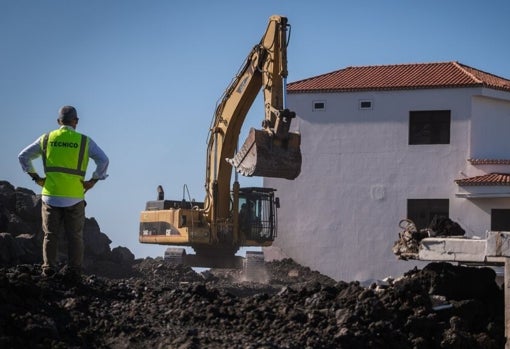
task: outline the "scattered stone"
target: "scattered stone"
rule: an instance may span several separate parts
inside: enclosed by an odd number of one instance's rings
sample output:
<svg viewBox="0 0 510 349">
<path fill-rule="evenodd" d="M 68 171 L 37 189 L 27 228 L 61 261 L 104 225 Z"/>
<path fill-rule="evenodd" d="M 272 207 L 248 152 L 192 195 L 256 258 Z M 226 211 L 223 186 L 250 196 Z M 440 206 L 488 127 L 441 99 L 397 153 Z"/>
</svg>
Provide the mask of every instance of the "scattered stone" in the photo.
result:
<svg viewBox="0 0 510 349">
<path fill-rule="evenodd" d="M 0 181 L 0 266 L 8 267 L 20 264 L 42 263 L 42 250 L 43 234 L 41 228 L 41 197 L 29 189 L 16 187 L 6 181 Z M 125 277 L 132 274 L 131 266 L 134 262 L 134 256 L 129 249 L 119 246 L 113 249 L 110 248 L 111 240 L 102 232 L 96 219 L 92 217 L 85 220 L 84 233 L 84 270 L 90 274 L 103 275 L 109 277 Z M 65 234 L 61 231 L 59 245 L 59 261 L 64 264 L 67 259 L 67 245 Z"/>
<path fill-rule="evenodd" d="M 240 270 L 213 269 L 198 273 L 186 266 L 170 264 L 161 257 L 138 259 L 125 247 L 109 248 L 110 241 L 94 219 L 87 219 L 87 240 L 97 251 L 87 255 L 87 267 L 82 278 L 70 278 L 64 267 L 49 277 L 42 277 L 40 260 L 27 257 L 40 252 L 40 231 L 0 231 L 0 348 L 252 348 L 265 349 L 286 348 L 415 349 L 449 348 L 491 349 L 504 348 L 504 294 L 492 269 L 456 266 L 446 263 L 432 263 L 420 270 L 415 268 L 399 278 L 366 283 L 337 281 L 287 259 L 266 263 L 267 282 L 244 281 Z M 31 217 L 28 208 L 37 209 L 27 197 L 20 201 L 13 200 L 21 191 L 0 180 L 0 227 L 8 227 L 10 222 L 25 222 L 17 212 L 21 207 L 15 202 L 23 202 L 23 217 Z"/>
</svg>

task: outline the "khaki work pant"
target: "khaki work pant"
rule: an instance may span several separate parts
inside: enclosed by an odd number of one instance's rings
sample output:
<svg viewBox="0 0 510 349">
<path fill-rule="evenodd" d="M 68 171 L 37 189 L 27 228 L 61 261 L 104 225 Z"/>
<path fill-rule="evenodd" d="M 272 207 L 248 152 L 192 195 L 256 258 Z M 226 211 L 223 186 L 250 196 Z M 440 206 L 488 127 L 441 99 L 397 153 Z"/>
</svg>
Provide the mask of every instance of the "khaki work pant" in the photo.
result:
<svg viewBox="0 0 510 349">
<path fill-rule="evenodd" d="M 67 238 L 68 248 L 68 264 L 71 269 L 77 272 L 81 272 L 84 251 L 83 236 L 83 230 L 85 219 L 85 200 L 69 207 L 57 207 L 48 205 L 42 201 L 42 228 L 44 233 L 43 248 L 43 270 L 57 267 L 57 260 L 59 240 L 59 235 L 62 225 Z"/>
</svg>

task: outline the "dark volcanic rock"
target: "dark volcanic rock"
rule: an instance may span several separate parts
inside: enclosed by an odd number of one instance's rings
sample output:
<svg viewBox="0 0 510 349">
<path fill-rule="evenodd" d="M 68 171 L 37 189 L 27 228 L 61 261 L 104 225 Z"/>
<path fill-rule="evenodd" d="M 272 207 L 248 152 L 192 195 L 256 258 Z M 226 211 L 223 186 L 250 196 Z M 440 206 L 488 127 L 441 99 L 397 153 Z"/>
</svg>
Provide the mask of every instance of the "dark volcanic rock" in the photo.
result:
<svg viewBox="0 0 510 349">
<path fill-rule="evenodd" d="M 467 277 L 476 274 L 473 269 L 435 264 L 425 270 L 415 270 L 384 287 L 363 287 L 357 282 L 336 282 L 288 260 L 268 263 L 268 284 L 237 281 L 234 276 L 239 272 L 208 271 L 205 276 L 183 266 L 173 266 L 161 259 L 146 259 L 133 262 L 131 276 L 119 280 L 88 275 L 80 282 L 69 280 L 61 272 L 48 279 L 41 278 L 39 265 L 20 265 L 7 269 L 0 269 L 0 347 L 127 348 L 404 348 L 500 348 L 504 346 L 502 291 L 498 289 L 490 298 L 478 293 L 476 298 L 451 300 L 439 293 L 429 294 L 435 285 L 442 282 L 440 270 L 447 269 L 464 278 L 467 288 L 478 281 Z M 308 280 L 296 278 L 295 273 L 309 276 Z M 442 308 L 434 305 L 437 298 L 442 300 Z"/>
<path fill-rule="evenodd" d="M 188 267 L 170 264 L 161 258 L 137 260 L 126 247 L 109 248 L 110 240 L 100 229 L 95 219 L 87 219 L 84 236 L 86 243 L 86 271 L 81 281 L 71 277 L 64 267 L 52 277 L 41 278 L 40 255 L 42 235 L 39 230 L 40 200 L 35 194 L 0 181 L 0 307 L 0 348 L 168 348 L 172 349 L 213 348 L 248 348 L 271 349 L 275 348 L 414 349 L 453 348 L 494 349 L 504 347 L 504 293 L 497 284 L 493 269 L 454 266 L 447 263 L 432 263 L 421 270 L 413 269 L 398 279 L 366 286 L 356 282 L 338 282 L 287 259 L 268 263 L 265 282 L 247 281 L 240 270 L 210 270 L 199 273 Z"/>
<path fill-rule="evenodd" d="M 25 188 L 16 188 L 6 181 L 0 181 L 0 266 L 14 266 L 18 264 L 37 263 L 42 263 L 42 248 L 43 234 L 41 228 L 41 198 L 32 191 Z M 131 265 L 134 260 L 134 255 L 125 247 L 116 247 L 113 251 L 110 247 L 111 241 L 100 229 L 98 222 L 93 218 L 86 218 L 83 235 L 84 243 L 84 268 L 86 272 L 113 277 L 122 277 L 131 273 Z M 59 247 L 59 259 L 63 264 L 67 258 L 67 245 L 65 234 L 61 232 Z"/>
</svg>

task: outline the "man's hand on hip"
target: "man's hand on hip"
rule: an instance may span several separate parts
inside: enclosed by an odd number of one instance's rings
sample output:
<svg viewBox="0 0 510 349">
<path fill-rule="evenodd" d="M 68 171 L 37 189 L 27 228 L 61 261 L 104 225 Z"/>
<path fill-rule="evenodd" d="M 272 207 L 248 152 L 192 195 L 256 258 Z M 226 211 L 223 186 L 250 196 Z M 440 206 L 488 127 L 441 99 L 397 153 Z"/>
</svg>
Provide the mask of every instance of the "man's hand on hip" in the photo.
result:
<svg viewBox="0 0 510 349">
<path fill-rule="evenodd" d="M 83 186 L 86 192 L 93 187 L 97 183 L 98 179 L 95 179 L 93 178 L 87 181 L 82 181 Z"/>
</svg>

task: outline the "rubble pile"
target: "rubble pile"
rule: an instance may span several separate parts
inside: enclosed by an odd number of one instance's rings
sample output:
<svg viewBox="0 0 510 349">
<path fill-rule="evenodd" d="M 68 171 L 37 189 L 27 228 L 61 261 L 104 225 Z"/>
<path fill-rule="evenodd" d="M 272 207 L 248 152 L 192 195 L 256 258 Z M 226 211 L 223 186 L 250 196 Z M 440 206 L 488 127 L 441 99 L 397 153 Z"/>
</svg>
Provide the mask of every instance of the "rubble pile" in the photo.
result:
<svg viewBox="0 0 510 349">
<path fill-rule="evenodd" d="M 504 342 L 502 290 L 495 284 L 491 269 L 464 268 L 445 264 L 431 264 L 422 270 L 412 270 L 402 278 L 383 285 L 364 287 L 357 282 L 336 282 L 288 260 L 268 263 L 269 282 L 265 284 L 236 281 L 234 272 L 227 276 L 214 270 L 198 273 L 187 267 L 168 265 L 164 260 L 147 258 L 133 262 L 132 277 L 117 279 L 86 275 L 81 282 L 67 279 L 60 273 L 51 278 L 41 278 L 39 265 L 33 264 L 0 269 L 0 347 L 5 348 L 208 348 L 454 348 L 503 348 Z M 289 270 L 287 276 L 283 277 L 283 270 Z"/>
<path fill-rule="evenodd" d="M 0 266 L 10 266 L 19 264 L 42 263 L 42 248 L 43 234 L 41 228 L 41 198 L 32 191 L 25 188 L 16 188 L 8 182 L 0 180 Z M 115 276 L 124 275 L 128 270 L 135 257 L 127 248 L 119 246 L 112 249 L 110 247 L 111 241 L 106 234 L 100 231 L 99 223 L 93 218 L 86 218 L 83 235 L 84 239 L 84 269 L 89 272 L 103 274 L 107 276 Z M 65 234 L 61 234 L 61 239 L 59 243 L 59 260 L 63 261 L 67 260 L 67 251 Z"/>
<path fill-rule="evenodd" d="M 0 348 L 172 348 L 181 349 L 204 348 L 349 348 L 390 348 L 394 349 L 471 348 L 495 349 L 504 347 L 504 303 L 503 291 L 496 282 L 495 272 L 488 268 L 461 267 L 445 263 L 432 263 L 421 270 L 413 269 L 398 279 L 381 281 L 365 287 L 358 282 L 335 281 L 288 259 L 267 263 L 267 283 L 244 280 L 241 270 L 207 270 L 200 273 L 181 265 L 172 265 L 161 258 L 129 259 L 124 254 L 111 252 L 102 258 L 103 268 L 94 263 L 96 270 L 88 269 L 80 282 L 69 278 L 60 272 L 49 278 L 40 277 L 40 262 L 24 262 L 0 266 Z"/>
</svg>

